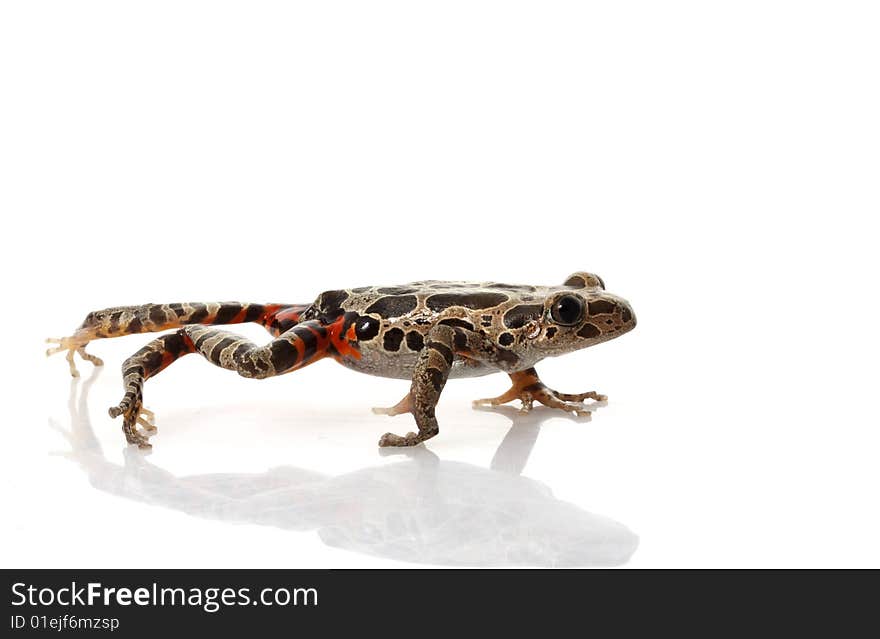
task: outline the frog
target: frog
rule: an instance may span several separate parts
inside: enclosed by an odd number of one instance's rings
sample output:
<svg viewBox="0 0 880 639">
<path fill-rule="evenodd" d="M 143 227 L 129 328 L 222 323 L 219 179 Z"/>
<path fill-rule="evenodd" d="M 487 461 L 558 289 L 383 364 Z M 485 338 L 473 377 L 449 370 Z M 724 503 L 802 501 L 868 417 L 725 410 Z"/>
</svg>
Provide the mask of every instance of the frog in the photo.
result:
<svg viewBox="0 0 880 639">
<path fill-rule="evenodd" d="M 151 437 L 157 433 L 155 414 L 143 405 L 143 384 L 183 356 L 197 353 L 215 365 L 251 379 L 263 379 L 296 371 L 328 357 L 348 368 L 365 374 L 411 381 L 409 392 L 394 406 L 373 408 L 375 414 L 394 416 L 410 413 L 417 428 L 404 435 L 387 432 L 378 440 L 379 447 L 408 447 L 422 444 L 440 433 L 435 410 L 447 380 L 505 372 L 512 386 L 499 396 L 475 400 L 474 407 L 495 407 L 518 399 L 526 412 L 536 403 L 580 417 L 590 417 L 595 405 L 605 403 L 608 397 L 595 391 L 563 393 L 544 385 L 534 367 L 543 359 L 563 355 L 619 337 L 636 327 L 636 317 L 628 301 L 607 291 L 603 279 L 594 273 L 578 270 L 557 286 L 480 282 L 425 280 L 398 285 L 326 290 L 309 304 L 220 302 L 158 303 L 112 307 L 90 312 L 79 327 L 68 337 L 48 339 L 47 356 L 65 351 L 71 375 L 78 376 L 75 355 L 99 367 L 103 361 L 85 349 L 94 340 L 165 331 L 122 363 L 124 394 L 120 402 L 108 410 L 111 418 L 122 417 L 122 430 L 128 444 L 149 450 Z M 256 322 L 273 336 L 267 344 L 259 345 L 246 338 L 215 326 Z"/>
</svg>

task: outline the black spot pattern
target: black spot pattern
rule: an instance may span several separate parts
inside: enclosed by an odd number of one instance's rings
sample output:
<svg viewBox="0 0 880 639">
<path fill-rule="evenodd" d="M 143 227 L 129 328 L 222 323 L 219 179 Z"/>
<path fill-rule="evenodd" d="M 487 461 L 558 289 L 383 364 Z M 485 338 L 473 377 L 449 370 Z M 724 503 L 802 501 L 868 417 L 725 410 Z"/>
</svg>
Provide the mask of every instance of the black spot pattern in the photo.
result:
<svg viewBox="0 0 880 639">
<path fill-rule="evenodd" d="M 475 292 L 473 293 L 440 293 L 432 295 L 426 299 L 426 306 L 435 312 L 439 312 L 453 306 L 459 306 L 475 310 L 491 308 L 508 300 L 508 296 L 502 293 L 486 292 Z"/>
<path fill-rule="evenodd" d="M 424 339 L 421 333 L 416 330 L 410 330 L 406 336 L 406 343 L 408 348 L 412 351 L 416 352 L 421 351 L 424 345 Z"/>
<path fill-rule="evenodd" d="M 453 359 L 453 352 L 447 345 L 440 342 L 430 341 L 432 342 L 428 342 L 428 347 L 440 353 L 448 365 L 452 365 Z"/>
<path fill-rule="evenodd" d="M 332 321 L 339 317 L 344 310 L 340 307 L 349 296 L 345 290 L 334 290 L 332 291 L 327 291 L 321 294 L 318 301 L 318 306 L 322 315 L 328 320 Z"/>
<path fill-rule="evenodd" d="M 432 367 L 426 369 L 426 374 L 431 385 L 436 392 L 440 392 L 445 382 L 445 376 L 442 370 Z"/>
<path fill-rule="evenodd" d="M 298 351 L 288 340 L 283 339 L 273 341 L 270 347 L 270 361 L 277 372 L 281 372 L 289 369 L 295 365 L 298 358 Z M 249 372 L 253 373 L 252 367 L 245 367 Z"/>
<path fill-rule="evenodd" d="M 198 304 L 193 304 L 194 309 L 192 313 L 189 317 L 185 322 L 187 324 L 197 324 L 204 320 L 208 315 L 208 311 L 205 304 L 196 303 Z"/>
<path fill-rule="evenodd" d="M 242 305 L 235 303 L 222 303 L 217 313 L 213 323 L 218 324 L 228 324 L 242 309 Z"/>
<path fill-rule="evenodd" d="M 606 300 L 591 301 L 588 306 L 589 310 L 589 314 L 591 316 L 600 314 L 613 313 L 616 309 L 616 305 L 613 303 Z"/>
<path fill-rule="evenodd" d="M 385 350 L 395 352 L 399 350 L 404 337 L 404 332 L 399 328 L 392 328 L 385 333 L 383 340 L 383 346 Z"/>
<path fill-rule="evenodd" d="M 211 334 L 210 332 L 204 332 L 194 340 L 194 344 L 196 348 L 201 351 L 204 343 L 210 338 Z"/>
<path fill-rule="evenodd" d="M 514 343 L 514 338 L 512 334 L 508 332 L 503 332 L 498 339 L 499 344 L 506 347 Z"/>
<path fill-rule="evenodd" d="M 301 325 L 292 329 L 300 339 L 304 345 L 303 362 L 308 362 L 314 356 L 317 351 L 318 341 L 318 335 L 308 328 Z"/>
<path fill-rule="evenodd" d="M 215 363 L 220 363 L 220 356 L 223 350 L 237 341 L 237 337 L 226 337 L 217 342 L 208 355 L 209 360 Z"/>
<path fill-rule="evenodd" d="M 259 304 L 252 304 L 248 306 L 244 319 L 244 323 L 254 322 L 259 319 L 262 314 L 265 310 L 263 306 Z"/>
<path fill-rule="evenodd" d="M 438 324 L 462 328 L 473 331 L 475 327 L 471 323 L 463 319 L 457 318 L 450 318 L 442 320 Z"/>
<path fill-rule="evenodd" d="M 164 309 L 161 305 L 153 305 L 150 309 L 148 314 L 150 321 L 157 325 L 162 325 L 167 322 L 167 318 Z M 204 315 L 207 316 L 207 310 Z M 113 318 L 111 317 L 111 323 Z"/>
<path fill-rule="evenodd" d="M 127 332 L 134 333 L 140 333 L 142 326 L 142 321 L 137 317 L 132 319 L 127 328 Z"/>
<path fill-rule="evenodd" d="M 416 307 L 418 302 L 415 295 L 390 295 L 392 296 L 382 297 L 367 308 L 365 312 L 377 314 L 384 318 L 388 318 L 399 317 L 413 311 Z"/>
<path fill-rule="evenodd" d="M 621 317 L 623 321 L 623 322 L 627 323 L 631 321 L 632 317 L 632 314 L 629 308 L 625 307 L 624 307 L 622 311 Z"/>
<path fill-rule="evenodd" d="M 588 322 L 584 324 L 584 325 L 577 333 L 578 337 L 589 338 L 593 338 L 598 337 L 601 333 L 600 329 L 593 324 Z"/>
<path fill-rule="evenodd" d="M 143 362 L 146 372 L 152 372 L 158 370 L 161 365 L 163 357 L 161 352 L 157 351 L 152 351 L 144 358 Z"/>
<path fill-rule="evenodd" d="M 520 328 L 530 321 L 539 319 L 542 315 L 544 310 L 543 305 L 519 305 L 512 308 L 505 313 L 503 320 L 504 325 L 509 328 L 515 329 Z"/>
</svg>

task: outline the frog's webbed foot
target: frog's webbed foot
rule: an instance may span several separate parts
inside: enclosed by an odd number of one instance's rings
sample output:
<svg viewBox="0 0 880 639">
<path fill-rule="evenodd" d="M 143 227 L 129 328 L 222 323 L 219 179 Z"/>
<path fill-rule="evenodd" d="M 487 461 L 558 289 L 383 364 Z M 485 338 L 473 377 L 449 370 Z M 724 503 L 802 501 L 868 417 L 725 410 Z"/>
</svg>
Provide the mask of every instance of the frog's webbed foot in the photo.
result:
<svg viewBox="0 0 880 639">
<path fill-rule="evenodd" d="M 119 405 L 112 407 L 108 411 L 111 417 L 123 416 L 123 425 L 122 429 L 128 443 L 136 445 L 141 449 L 148 450 L 152 447 L 147 438 L 157 433 L 157 429 L 154 423 L 155 416 L 153 412 L 143 407 L 141 399 L 137 398 L 130 400 L 126 397 Z M 144 431 L 142 432 L 138 429 L 139 424 Z"/>
<path fill-rule="evenodd" d="M 73 377 L 78 377 L 79 373 L 76 367 L 74 359 L 75 352 L 83 359 L 90 362 L 96 366 L 103 366 L 103 360 L 87 352 L 85 348 L 89 341 L 88 339 L 84 339 L 74 335 L 69 337 L 59 338 L 48 338 L 46 342 L 52 344 L 57 344 L 57 346 L 47 349 L 46 354 L 47 357 L 63 351 L 67 351 L 66 358 L 69 366 L 70 372 Z"/>
<path fill-rule="evenodd" d="M 599 402 L 607 401 L 607 397 L 594 391 L 576 394 L 562 393 L 549 388 L 541 382 L 534 368 L 509 375 L 513 383 L 510 389 L 498 397 L 479 399 L 473 402 L 474 407 L 487 406 L 497 406 L 517 399 L 522 402 L 522 411 L 527 412 L 531 410 L 535 401 L 551 408 L 556 408 L 582 417 L 591 416 L 591 409 L 582 401 L 589 398 Z"/>
</svg>

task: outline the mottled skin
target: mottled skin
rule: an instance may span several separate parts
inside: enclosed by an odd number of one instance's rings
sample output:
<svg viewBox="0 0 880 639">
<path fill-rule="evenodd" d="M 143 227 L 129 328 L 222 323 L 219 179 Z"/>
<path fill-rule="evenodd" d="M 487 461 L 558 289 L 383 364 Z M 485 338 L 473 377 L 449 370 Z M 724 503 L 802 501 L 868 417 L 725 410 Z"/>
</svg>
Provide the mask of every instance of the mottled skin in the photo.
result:
<svg viewBox="0 0 880 639">
<path fill-rule="evenodd" d="M 594 274 L 578 271 L 559 286 L 539 286 L 493 283 L 422 281 L 399 286 L 354 288 L 324 292 L 311 304 L 184 303 L 115 307 L 89 313 L 81 327 L 70 337 L 48 340 L 59 345 L 46 354 L 66 351 L 71 373 L 75 377 L 74 352 L 97 366 L 103 362 L 84 350 L 91 340 L 139 333 L 178 329 L 154 340 L 123 362 L 125 394 L 120 404 L 109 409 L 112 417 L 123 415 L 123 430 L 128 442 L 149 449 L 148 436 L 156 432 L 151 412 L 142 407 L 144 382 L 184 355 L 197 352 L 216 365 L 257 380 L 290 372 L 328 356 L 349 368 L 374 375 L 412 380 L 410 392 L 394 407 L 373 411 L 390 415 L 412 412 L 419 430 L 403 436 L 387 433 L 380 439 L 379 446 L 414 446 L 439 432 L 434 410 L 448 378 L 478 376 L 500 371 L 508 373 L 514 385 L 499 397 L 475 401 L 477 405 L 498 405 L 519 398 L 527 411 L 534 401 L 581 415 L 589 415 L 583 399 L 605 400 L 604 396 L 592 391 L 578 394 L 558 393 L 542 384 L 533 366 L 543 358 L 567 353 L 614 338 L 634 328 L 637 319 L 627 301 L 606 292 L 602 280 Z M 261 347 L 235 334 L 208 326 L 252 322 L 262 324 L 276 338 Z"/>
</svg>

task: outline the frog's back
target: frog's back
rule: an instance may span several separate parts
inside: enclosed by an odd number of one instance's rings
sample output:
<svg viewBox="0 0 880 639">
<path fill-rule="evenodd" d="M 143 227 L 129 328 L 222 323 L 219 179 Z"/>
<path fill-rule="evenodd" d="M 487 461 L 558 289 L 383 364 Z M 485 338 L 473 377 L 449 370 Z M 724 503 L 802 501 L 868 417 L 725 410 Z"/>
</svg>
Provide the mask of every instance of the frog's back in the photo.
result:
<svg viewBox="0 0 880 639">
<path fill-rule="evenodd" d="M 543 311 L 543 300 L 553 291 L 562 288 L 487 282 L 425 280 L 398 285 L 354 288 L 323 292 L 314 305 L 314 314 L 328 316 L 341 313 L 358 313 L 354 322 L 361 358 L 347 358 L 339 361 L 352 369 L 379 376 L 409 379 L 428 332 L 434 325 L 445 324 L 466 328 L 495 339 L 511 324 L 520 326 L 532 316 L 539 316 Z M 489 374 L 495 370 L 482 364 L 457 357 L 450 377 L 463 377 Z"/>
</svg>

